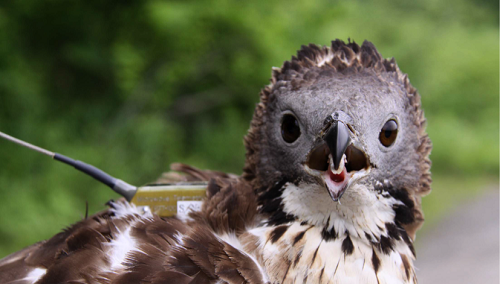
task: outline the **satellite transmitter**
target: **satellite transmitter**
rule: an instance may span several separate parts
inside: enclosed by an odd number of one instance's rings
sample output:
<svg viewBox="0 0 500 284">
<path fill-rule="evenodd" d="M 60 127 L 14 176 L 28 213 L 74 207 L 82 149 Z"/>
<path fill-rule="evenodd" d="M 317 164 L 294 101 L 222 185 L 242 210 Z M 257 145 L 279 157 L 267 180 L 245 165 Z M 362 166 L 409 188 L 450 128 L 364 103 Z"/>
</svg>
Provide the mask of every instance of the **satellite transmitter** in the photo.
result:
<svg viewBox="0 0 500 284">
<path fill-rule="evenodd" d="M 145 210 L 150 211 L 162 217 L 167 217 L 177 215 L 185 215 L 192 211 L 200 211 L 202 201 L 206 194 L 207 182 L 185 182 L 165 184 L 150 184 L 139 187 L 134 186 L 122 180 L 115 178 L 101 170 L 89 164 L 68 157 L 58 153 L 51 152 L 47 150 L 18 139 L 4 133 L 0 131 L 0 137 L 20 145 L 49 156 L 56 160 L 68 165 L 72 166 L 76 169 L 90 176 L 109 187 L 114 191 L 122 196 L 128 201 Z"/>
</svg>

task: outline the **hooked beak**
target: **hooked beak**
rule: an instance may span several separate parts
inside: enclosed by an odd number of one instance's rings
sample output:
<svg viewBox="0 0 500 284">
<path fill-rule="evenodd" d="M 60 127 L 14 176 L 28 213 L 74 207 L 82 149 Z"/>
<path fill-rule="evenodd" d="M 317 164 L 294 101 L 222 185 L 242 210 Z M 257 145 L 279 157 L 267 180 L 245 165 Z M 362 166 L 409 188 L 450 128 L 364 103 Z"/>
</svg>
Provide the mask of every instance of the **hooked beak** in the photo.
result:
<svg viewBox="0 0 500 284">
<path fill-rule="evenodd" d="M 352 129 L 344 120 L 338 119 L 338 113 L 334 113 L 325 120 L 325 126 L 316 140 L 316 146 L 312 148 L 308 155 L 305 165 L 305 169 L 308 173 L 321 179 L 333 201 L 339 201 L 343 194 L 352 182 L 360 177 L 365 176 L 370 167 L 369 159 L 361 148 L 354 145 L 357 138 Z M 345 116 L 347 114 L 341 113 Z"/>
<path fill-rule="evenodd" d="M 338 171 L 341 160 L 345 152 L 351 141 L 351 139 L 349 136 L 349 130 L 343 121 L 334 120 L 332 124 L 323 139 L 326 143 L 329 149 L 332 156 L 333 162 L 333 170 Z"/>
</svg>

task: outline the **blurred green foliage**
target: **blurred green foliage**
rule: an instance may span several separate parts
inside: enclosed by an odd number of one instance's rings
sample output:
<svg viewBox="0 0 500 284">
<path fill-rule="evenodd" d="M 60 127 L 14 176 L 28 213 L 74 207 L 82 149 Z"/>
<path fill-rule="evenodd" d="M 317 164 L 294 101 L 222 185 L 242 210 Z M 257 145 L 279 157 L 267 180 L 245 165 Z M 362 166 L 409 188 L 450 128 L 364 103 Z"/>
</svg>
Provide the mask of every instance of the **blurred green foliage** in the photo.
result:
<svg viewBox="0 0 500 284">
<path fill-rule="evenodd" d="M 243 137 L 247 129 L 260 89 L 269 81 L 271 66 L 280 66 L 304 43 L 328 44 L 334 38 L 372 41 L 385 57 L 395 57 L 401 69 L 408 74 L 414 86 L 419 89 L 428 121 L 428 131 L 435 146 L 432 155 L 434 179 L 451 175 L 453 180 L 463 180 L 470 176 L 498 176 L 498 136 L 499 74 L 498 1 L 433 0 L 411 1 L 264 1 L 199 1 L 5 0 L 0 3 L 0 130 L 40 146 L 85 161 L 133 184 L 140 185 L 153 180 L 173 162 L 184 162 L 200 167 L 240 173 L 244 159 Z M 46 157 L 5 141 L 0 142 L 0 257 L 49 236 L 85 215 L 85 200 L 89 201 L 90 213 L 103 209 L 106 201 L 117 196 L 104 186 L 68 167 L 51 161 Z"/>
</svg>

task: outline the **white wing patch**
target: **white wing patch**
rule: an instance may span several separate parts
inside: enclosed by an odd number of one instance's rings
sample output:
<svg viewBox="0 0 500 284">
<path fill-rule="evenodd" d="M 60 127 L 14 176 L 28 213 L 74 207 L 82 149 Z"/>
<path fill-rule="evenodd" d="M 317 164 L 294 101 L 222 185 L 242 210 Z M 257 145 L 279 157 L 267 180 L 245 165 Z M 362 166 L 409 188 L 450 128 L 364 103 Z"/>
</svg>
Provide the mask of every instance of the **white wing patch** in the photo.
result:
<svg viewBox="0 0 500 284">
<path fill-rule="evenodd" d="M 109 247 L 108 255 L 111 263 L 109 268 L 113 271 L 120 270 L 124 268 L 123 263 L 126 259 L 127 254 L 134 251 L 141 251 L 137 247 L 136 241 L 130 234 L 131 229 L 129 226 L 124 232 L 120 232 L 112 241 L 108 243 L 104 243 L 105 246 Z"/>
<path fill-rule="evenodd" d="M 152 218 L 153 216 L 150 210 L 144 210 L 140 209 L 132 203 L 126 202 L 113 202 L 110 211 L 115 214 L 115 218 L 120 218 L 129 215 L 138 215 L 144 218 Z"/>
<path fill-rule="evenodd" d="M 243 246 L 239 239 L 238 239 L 234 233 L 226 234 L 226 233 L 222 235 L 216 235 L 218 238 L 232 246 L 251 259 L 259 269 L 260 274 L 261 274 L 263 284 L 264 283 L 268 283 L 269 279 L 266 273 L 263 268 L 252 253 L 251 252 L 247 252 L 245 251 Z"/>
<path fill-rule="evenodd" d="M 24 281 L 34 284 L 46 274 L 46 269 L 40 268 L 36 268 L 29 272 L 25 278 L 19 280 L 20 283 L 26 283 L 21 281 Z M 14 281 L 13 283 L 15 283 Z"/>
<path fill-rule="evenodd" d="M 117 228 L 118 232 L 109 243 L 102 243 L 107 248 L 106 252 L 109 258 L 110 262 L 109 270 L 112 272 L 118 272 L 126 267 L 122 264 L 127 260 L 127 256 L 132 252 L 143 252 L 138 248 L 138 244 L 134 237 L 130 233 L 136 222 L 143 222 L 153 217 L 150 211 L 141 210 L 132 203 L 124 202 L 114 202 L 111 210 L 115 215 L 114 219 L 132 215 L 136 216 L 135 220 L 131 222 L 127 228 L 123 231 L 121 231 Z"/>
</svg>

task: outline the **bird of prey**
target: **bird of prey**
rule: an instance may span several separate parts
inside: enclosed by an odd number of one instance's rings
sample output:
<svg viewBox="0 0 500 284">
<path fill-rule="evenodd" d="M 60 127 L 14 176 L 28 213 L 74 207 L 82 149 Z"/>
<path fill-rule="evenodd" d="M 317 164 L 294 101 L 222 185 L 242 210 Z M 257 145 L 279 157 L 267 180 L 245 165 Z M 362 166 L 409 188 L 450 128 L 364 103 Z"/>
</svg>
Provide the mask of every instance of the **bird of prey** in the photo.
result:
<svg viewBox="0 0 500 284">
<path fill-rule="evenodd" d="M 421 197 L 430 191 L 430 159 L 431 142 L 425 131 L 425 122 L 419 95 L 393 59 L 384 59 L 371 42 L 365 41 L 360 47 L 356 42 L 336 40 L 329 46 L 303 45 L 297 55 L 272 72 L 271 82 L 261 92 L 248 133 L 245 138 L 246 158 L 242 176 L 202 170 L 180 164 L 173 164 L 173 170 L 184 173 L 176 178 L 192 181 L 209 181 L 201 211 L 193 212 L 187 217 L 161 218 L 124 201 L 110 202 L 109 209 L 76 223 L 50 239 L 33 245 L 0 260 L 0 283 L 251 283 L 416 283 L 413 240 L 424 219 L 421 209 Z"/>
</svg>

